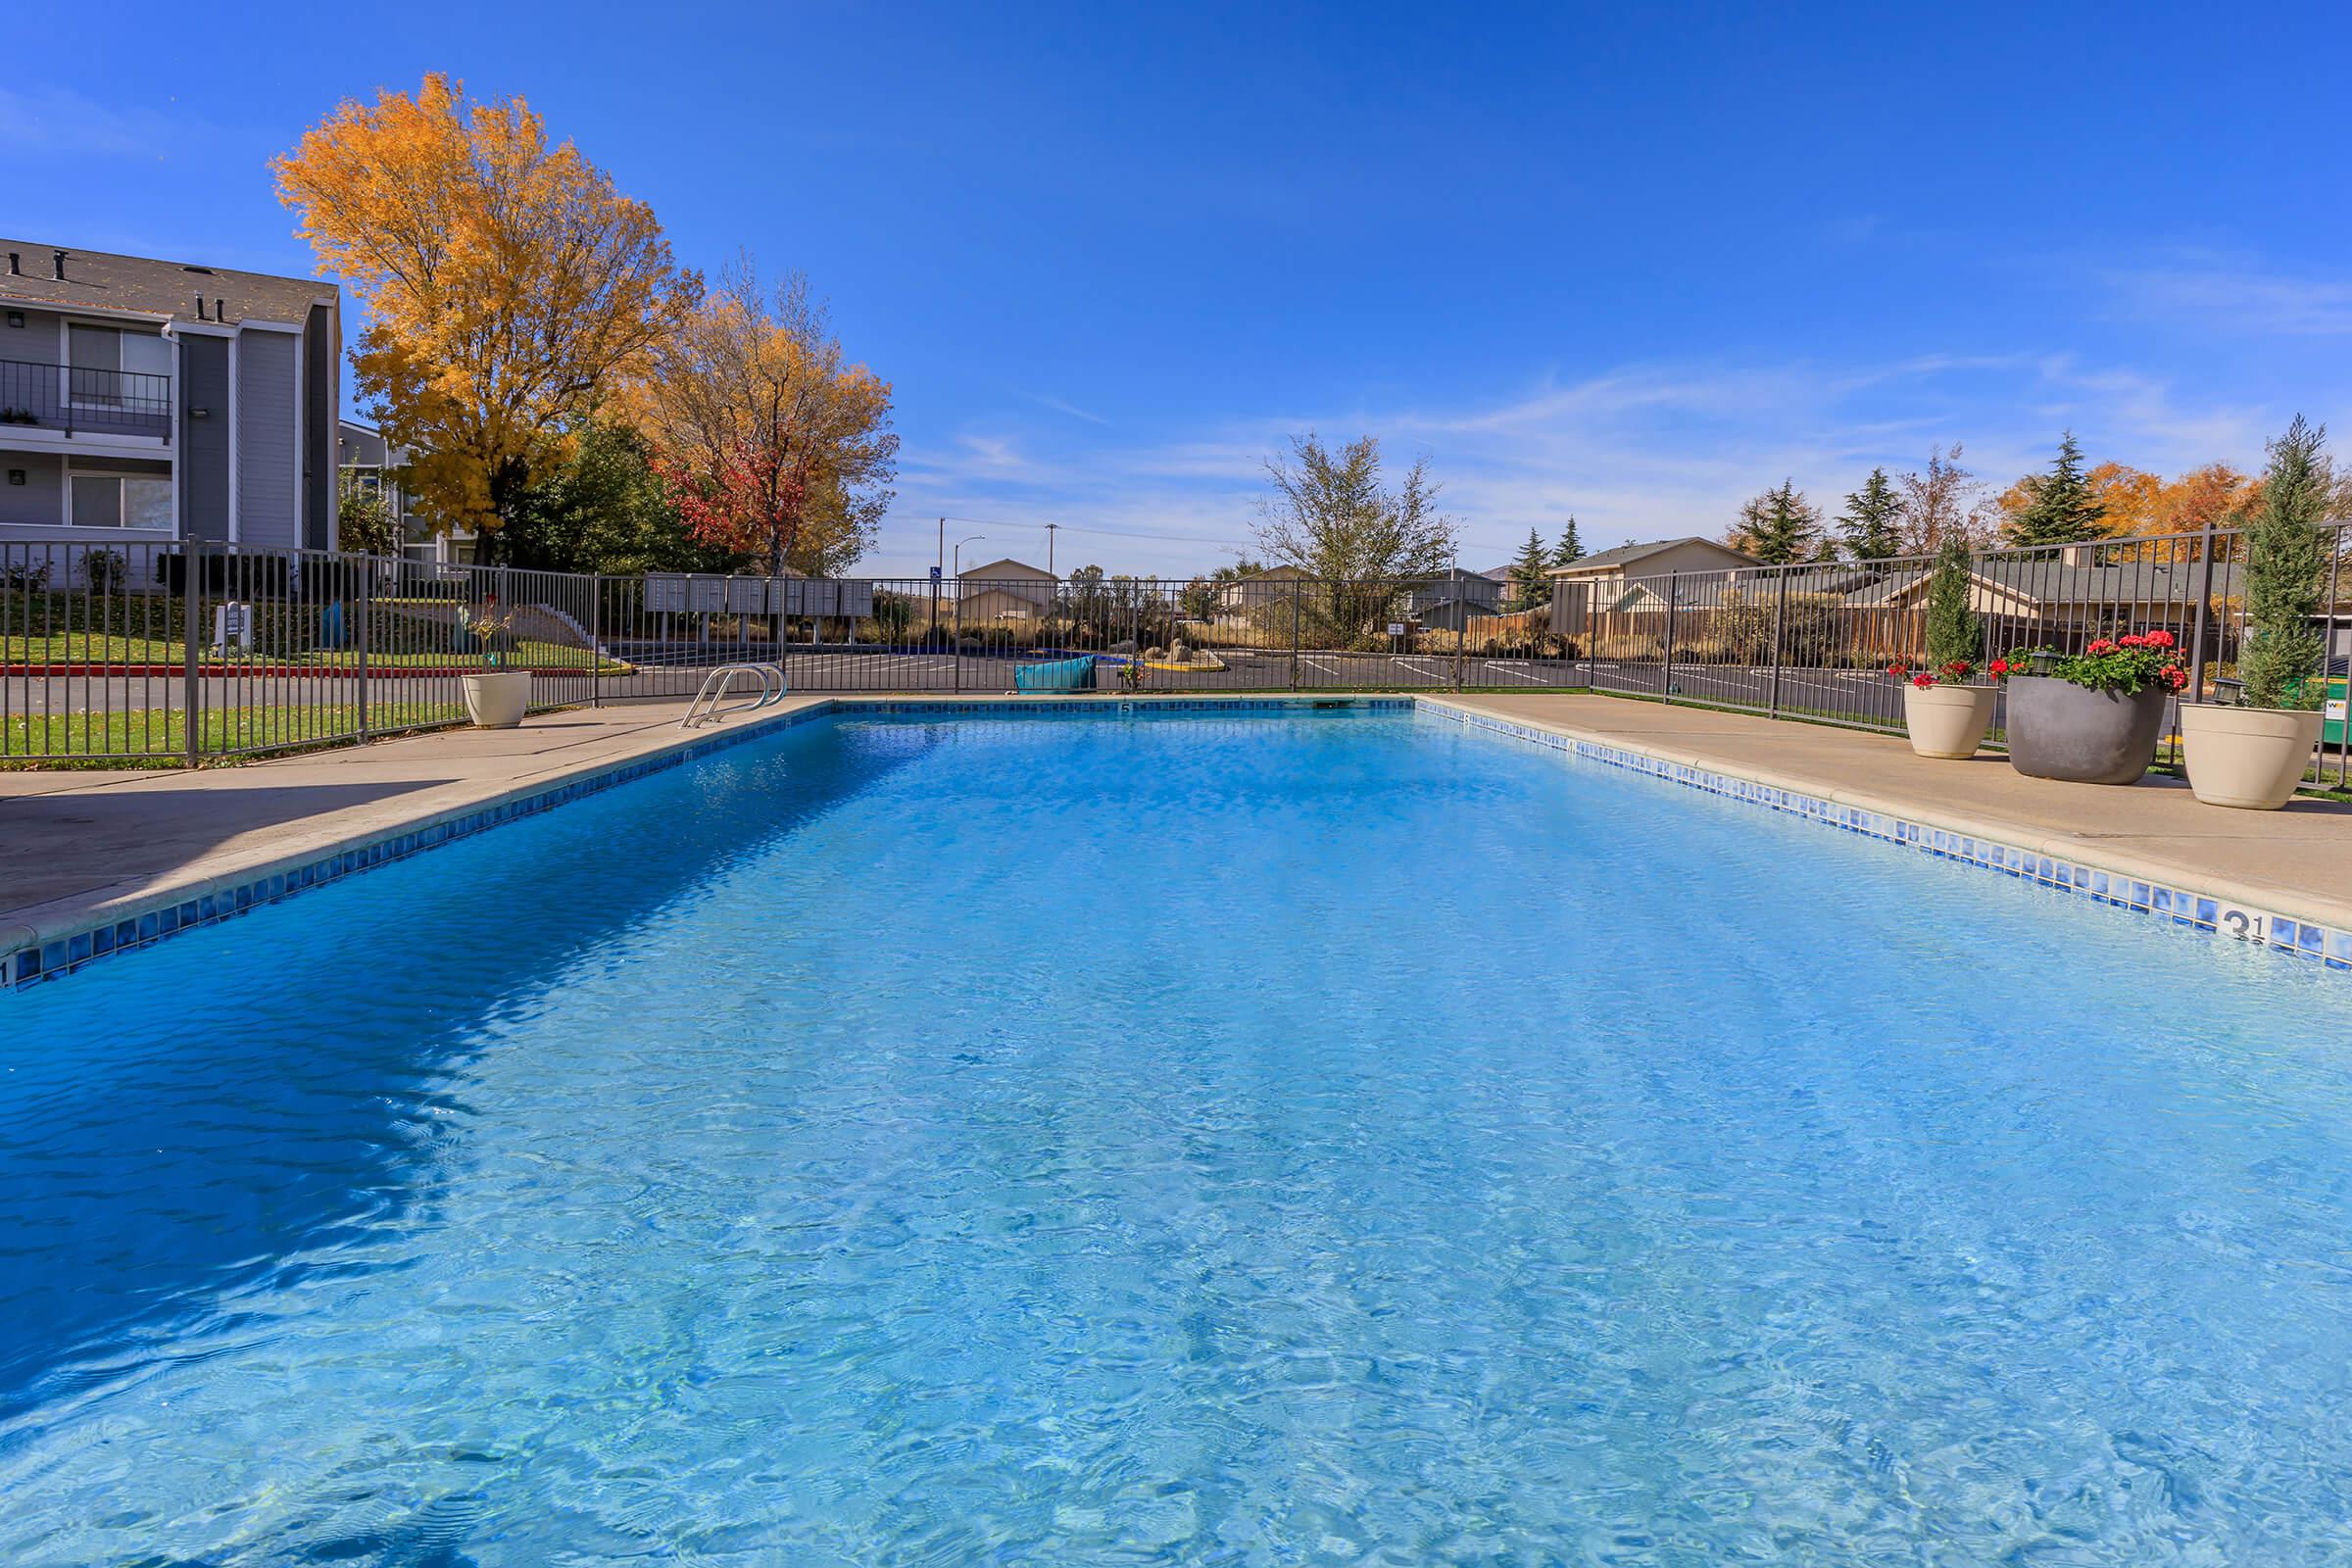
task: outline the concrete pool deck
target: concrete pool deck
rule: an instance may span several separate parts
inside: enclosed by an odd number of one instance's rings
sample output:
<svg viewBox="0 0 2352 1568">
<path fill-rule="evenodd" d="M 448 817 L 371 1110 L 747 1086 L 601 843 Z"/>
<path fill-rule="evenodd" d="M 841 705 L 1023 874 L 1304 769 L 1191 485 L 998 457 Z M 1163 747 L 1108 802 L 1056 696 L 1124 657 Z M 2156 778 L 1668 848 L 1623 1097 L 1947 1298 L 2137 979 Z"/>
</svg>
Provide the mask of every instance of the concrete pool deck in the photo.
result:
<svg viewBox="0 0 2352 1568">
<path fill-rule="evenodd" d="M 2190 886 L 2335 929 L 2352 929 L 2352 805 L 2302 799 L 2274 813 L 2205 807 L 2179 781 L 2152 778 L 2130 788 L 2067 784 L 2022 776 L 1989 751 L 1964 762 L 1919 759 L 1899 736 L 1593 695 L 1510 694 L 1425 698 L 1431 706 L 1447 706 L 1836 802 L 2030 848 L 2043 854 L 2171 885 Z"/>
<path fill-rule="evenodd" d="M 26 946 L 102 923 L 115 911 L 138 911 L 173 893 L 233 885 L 275 866 L 315 860 L 330 853 L 601 773 L 719 732 L 677 727 L 688 704 L 683 701 L 535 713 L 512 731 L 461 728 L 197 771 L 68 769 L 0 773 L 0 961 Z M 792 697 L 762 718 L 822 706 L 829 697 Z"/>
<path fill-rule="evenodd" d="M 1039 698 L 798 695 L 763 715 L 691 733 L 678 729 L 683 701 L 540 713 L 510 732 L 458 729 L 210 770 L 0 772 L 0 985 L 20 977 L 24 954 L 94 931 L 102 955 L 149 911 L 211 892 L 226 897 L 283 872 L 290 891 L 336 855 L 412 834 L 401 854 L 482 824 L 483 814 L 701 745 L 836 705 L 958 706 Z M 1897 737 L 1583 694 L 1457 696 L 1419 693 L 1417 701 L 2034 850 L 2041 854 L 2175 887 L 2188 887 L 2342 932 L 2352 931 L 2352 806 L 2304 800 L 2276 814 L 2201 807 L 2183 786 L 2156 781 L 2122 790 L 2025 779 L 1989 753 L 1968 763 L 1922 760 Z M 1340 694 L 1202 694 L 1048 699 L 1072 704 L 1243 699 L 1309 705 Z"/>
</svg>

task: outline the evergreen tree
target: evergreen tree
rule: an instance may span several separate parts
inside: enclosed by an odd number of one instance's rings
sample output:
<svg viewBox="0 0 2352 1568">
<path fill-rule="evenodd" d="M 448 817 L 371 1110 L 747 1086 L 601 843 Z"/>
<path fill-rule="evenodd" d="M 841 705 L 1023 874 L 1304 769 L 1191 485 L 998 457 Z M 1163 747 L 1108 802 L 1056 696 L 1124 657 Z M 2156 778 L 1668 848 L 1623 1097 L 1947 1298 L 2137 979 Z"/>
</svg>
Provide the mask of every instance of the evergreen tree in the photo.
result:
<svg viewBox="0 0 2352 1568">
<path fill-rule="evenodd" d="M 1785 479 L 1783 485 L 1750 500 L 1742 507 L 1740 520 L 1731 537 L 1735 544 L 1766 564 L 1787 564 L 1806 561 L 1820 532 L 1820 515 L 1801 493 L 1794 490 L 1792 480 Z"/>
<path fill-rule="evenodd" d="M 1576 519 L 1572 514 L 1567 519 L 1560 537 L 1552 552 L 1550 564 L 1554 566 L 1564 566 L 1572 564 L 1586 556 L 1587 552 L 1581 542 Z"/>
<path fill-rule="evenodd" d="M 2324 454 L 2325 430 L 2297 416 L 2284 435 L 2271 444 L 2259 508 L 2246 523 L 2246 627 L 2238 661 L 2248 706 L 2275 709 L 2309 709 L 2319 707 L 2325 683 L 2315 680 L 2326 652 L 2315 620 L 2321 609 L 2325 545 L 2319 525 L 2326 517 L 2333 480 L 2331 466 Z"/>
<path fill-rule="evenodd" d="M 1845 497 L 1845 508 L 1838 520 L 1838 532 L 1848 553 L 1858 561 L 1884 560 L 1901 554 L 1903 547 L 1904 505 L 1882 466 L 1873 469 L 1861 488 Z"/>
<path fill-rule="evenodd" d="M 1982 627 L 1971 608 L 1971 553 L 1965 540 L 1956 534 L 1947 534 L 1936 555 L 1930 581 L 1926 608 L 1925 650 L 1928 670 L 1940 675 L 1955 660 L 1976 663 L 1982 657 Z"/>
<path fill-rule="evenodd" d="M 1510 582 L 1513 592 L 1512 608 L 1517 612 L 1546 602 L 1549 592 L 1548 570 L 1551 561 L 1538 531 L 1532 527 L 1520 556 L 1510 566 Z"/>
<path fill-rule="evenodd" d="M 2022 549 L 2071 544 L 2104 535 L 2105 505 L 2086 480 L 2081 449 L 2071 430 L 2064 433 L 2057 460 L 2049 472 L 2024 480 L 2026 502 L 2003 525 L 2008 542 Z"/>
</svg>

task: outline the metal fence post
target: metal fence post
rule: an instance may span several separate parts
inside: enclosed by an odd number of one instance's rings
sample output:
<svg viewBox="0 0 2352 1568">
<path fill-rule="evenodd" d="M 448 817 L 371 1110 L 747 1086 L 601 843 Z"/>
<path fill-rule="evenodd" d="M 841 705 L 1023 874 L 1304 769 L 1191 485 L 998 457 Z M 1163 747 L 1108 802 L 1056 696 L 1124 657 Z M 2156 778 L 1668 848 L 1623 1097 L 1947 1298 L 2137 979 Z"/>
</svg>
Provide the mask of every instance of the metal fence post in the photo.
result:
<svg viewBox="0 0 2352 1568">
<path fill-rule="evenodd" d="M 1298 690 L 1299 682 L 1301 626 L 1302 611 L 1302 579 L 1294 578 L 1293 645 L 1291 651 L 1290 689 Z"/>
<path fill-rule="evenodd" d="M 591 572 L 589 579 L 590 602 L 588 628 L 592 690 L 592 708 L 602 708 L 602 671 L 603 656 L 601 642 L 602 572 Z"/>
<path fill-rule="evenodd" d="M 370 611 L 374 558 L 364 554 L 359 560 L 358 582 L 354 634 L 357 657 L 358 682 L 358 731 L 363 742 L 368 737 L 370 726 L 369 695 Z"/>
<path fill-rule="evenodd" d="M 1768 717 L 1777 718 L 1780 703 L 1782 667 L 1782 646 L 1788 591 L 1788 571 L 1785 567 L 1778 572 L 1778 588 L 1772 637 L 1770 681 L 1768 703 Z"/>
<path fill-rule="evenodd" d="M 190 539 L 182 546 L 183 736 L 184 764 L 191 769 L 200 765 L 202 710 L 200 668 L 201 579 L 203 556 L 201 544 Z"/>
<path fill-rule="evenodd" d="M 1674 642 L 1679 595 L 1679 572 L 1670 572 L 1662 655 L 1661 697 L 1671 702 L 1673 682 Z"/>
<path fill-rule="evenodd" d="M 2201 528 L 2199 586 L 2193 615 L 2191 671 L 2186 691 L 2191 701 L 2202 701 L 2206 662 L 2206 643 L 2212 579 L 2215 533 L 2213 519 L 2208 515 Z"/>
</svg>

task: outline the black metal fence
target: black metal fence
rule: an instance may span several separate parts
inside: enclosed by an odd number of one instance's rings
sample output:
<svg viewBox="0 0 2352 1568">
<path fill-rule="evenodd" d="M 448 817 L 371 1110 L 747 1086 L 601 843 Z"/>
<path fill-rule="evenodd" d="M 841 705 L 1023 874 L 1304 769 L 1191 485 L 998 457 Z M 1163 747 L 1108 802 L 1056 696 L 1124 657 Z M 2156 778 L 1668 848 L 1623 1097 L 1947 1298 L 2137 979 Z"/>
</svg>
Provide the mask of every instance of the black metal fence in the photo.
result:
<svg viewBox="0 0 2352 1568">
<path fill-rule="evenodd" d="M 1555 592 L 1554 623 L 1579 646 L 1584 683 L 1596 690 L 1892 732 L 1903 728 L 1902 683 L 1886 674 L 1890 664 L 1923 662 L 1931 560 L 1920 558 L 1564 580 Z M 2247 540 L 2239 530 L 2216 528 L 2193 534 L 2147 536 L 2048 549 L 1982 551 L 1972 557 L 1970 599 L 1983 630 L 1978 664 L 2026 646 L 2079 652 L 2100 638 L 2159 629 L 2171 632 L 2188 659 L 2192 679 L 2168 712 L 2164 758 L 2178 760 L 2178 704 L 2230 694 L 2246 626 Z M 2309 782 L 2340 788 L 2352 781 L 2352 734 L 2345 710 L 2347 656 L 2352 656 L 2352 523 L 2327 524 L 2318 628 L 2328 653 L 2325 724 Z M 1997 706 L 1990 745 L 2001 746 L 2005 712 Z"/>
<path fill-rule="evenodd" d="M 1626 575 L 1595 567 L 1554 578 L 1546 597 L 1522 605 L 1507 585 L 1460 574 L 1430 582 L 1332 580 L 1281 569 L 1234 581 L 1095 575 L 853 579 L 668 574 L 588 575 L 202 544 L 0 544 L 0 760 L 178 761 L 273 752 L 463 721 L 466 676 L 499 664 L 531 670 L 533 708 L 691 697 L 719 664 L 777 663 L 800 692 L 999 693 L 1019 689 L 1185 692 L 1328 690 L 1605 691 L 1858 727 L 1900 730 L 1902 691 L 1886 666 L 1921 658 L 1930 562 L 1909 560 Z M 2043 551 L 1980 553 L 1971 569 L 1985 657 L 2025 644 L 2079 648 L 2099 636 L 2164 627 L 2192 654 L 2195 693 L 2216 694 L 2232 676 L 2245 619 L 2243 537 L 2228 529 Z M 2341 786 L 2351 774 L 2342 662 L 2352 643 L 2352 526 L 2329 529 L 2323 631 L 2333 659 L 2329 713 L 2314 777 Z"/>
</svg>

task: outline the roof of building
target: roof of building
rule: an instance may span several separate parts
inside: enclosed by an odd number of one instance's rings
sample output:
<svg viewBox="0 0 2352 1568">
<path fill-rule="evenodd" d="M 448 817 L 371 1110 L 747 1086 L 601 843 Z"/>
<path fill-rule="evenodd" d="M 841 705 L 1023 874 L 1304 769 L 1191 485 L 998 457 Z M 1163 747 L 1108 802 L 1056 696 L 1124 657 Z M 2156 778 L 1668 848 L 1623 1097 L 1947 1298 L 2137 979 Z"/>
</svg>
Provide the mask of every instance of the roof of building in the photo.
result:
<svg viewBox="0 0 2352 1568">
<path fill-rule="evenodd" d="M 0 240 L 0 298 L 19 304 L 198 320 L 198 296 L 204 297 L 206 316 L 232 325 L 250 319 L 301 326 L 314 303 L 334 304 L 340 291 L 332 280 L 263 274 L 216 267 L 59 247 L 16 239 Z M 17 270 L 6 270 L 4 256 L 15 255 Z M 56 276 L 62 249 L 64 278 Z"/>
<path fill-rule="evenodd" d="M 1043 569 L 1009 558 L 1004 558 L 981 565 L 961 569 L 958 574 L 959 580 L 985 580 L 995 577 L 1011 577 L 1052 581 L 1052 575 Z"/>
<path fill-rule="evenodd" d="M 2050 561 L 2019 560 L 1981 564 L 1971 571 L 1975 580 L 1986 588 L 2042 605 L 2131 605 L 2154 602 L 2192 604 L 2207 584 L 2200 564 L 2127 563 L 2097 565 L 2063 565 Z M 1858 608 L 1891 604 L 1924 592 L 1932 574 L 1923 567 L 1859 588 L 1847 600 Z M 2219 597 L 2233 597 L 2238 591 L 2236 564 L 2214 563 L 2209 591 Z"/>
<path fill-rule="evenodd" d="M 1567 565 L 1550 568 L 1549 575 L 1580 574 L 1594 570 L 1623 566 L 1678 547 L 1696 545 L 1708 547 L 1752 564 L 1762 564 L 1755 558 L 1719 542 L 1697 536 L 1648 542 L 1630 543 L 1586 556 Z"/>
</svg>

